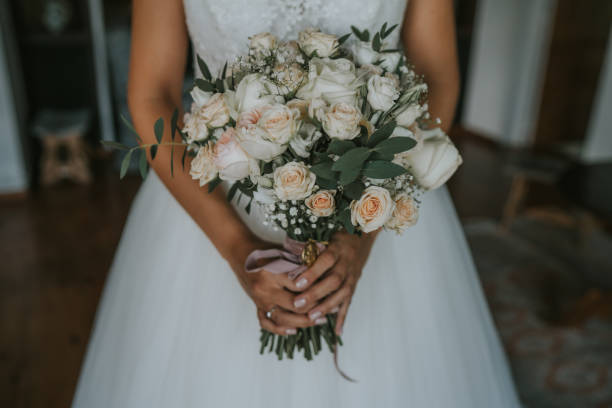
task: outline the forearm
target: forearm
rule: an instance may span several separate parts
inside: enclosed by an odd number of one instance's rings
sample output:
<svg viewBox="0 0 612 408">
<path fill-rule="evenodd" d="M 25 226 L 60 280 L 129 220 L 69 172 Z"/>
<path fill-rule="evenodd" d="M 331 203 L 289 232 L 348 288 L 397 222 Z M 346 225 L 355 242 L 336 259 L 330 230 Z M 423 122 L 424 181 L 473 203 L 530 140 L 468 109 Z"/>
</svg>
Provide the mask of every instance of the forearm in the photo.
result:
<svg viewBox="0 0 612 408">
<path fill-rule="evenodd" d="M 250 252 L 251 247 L 256 240 L 249 228 L 243 223 L 234 209 L 227 201 L 224 193 L 220 187 L 213 192 L 209 194 L 206 186 L 202 187 L 189 176 L 190 158 L 186 158 L 184 171 L 181 163 L 184 147 L 175 145 L 173 153 L 170 146 L 160 146 L 154 161 L 149 159 L 151 166 L 171 193 L 213 243 L 223 257 L 229 261 L 235 261 L 232 256 Z M 157 142 L 153 133 L 153 125 L 158 118 L 163 117 L 166 124 L 162 142 L 167 143 L 171 141 L 170 128 L 169 124 L 172 113 L 181 101 L 168 97 L 161 97 L 155 98 L 144 98 L 140 100 L 131 100 L 130 104 L 135 127 L 142 140 L 143 145 Z M 174 175 L 170 174 L 172 155 L 173 154 Z M 174 142 L 179 142 L 181 138 L 177 135 Z"/>
</svg>

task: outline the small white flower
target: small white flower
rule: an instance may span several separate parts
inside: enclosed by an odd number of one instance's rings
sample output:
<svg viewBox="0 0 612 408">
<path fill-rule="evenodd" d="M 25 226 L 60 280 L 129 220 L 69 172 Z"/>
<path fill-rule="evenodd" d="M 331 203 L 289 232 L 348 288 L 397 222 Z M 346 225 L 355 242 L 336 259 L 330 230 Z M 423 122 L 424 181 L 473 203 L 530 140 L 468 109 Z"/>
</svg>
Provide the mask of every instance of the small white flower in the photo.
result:
<svg viewBox="0 0 612 408">
<path fill-rule="evenodd" d="M 288 226 L 288 222 L 286 220 L 282 220 L 281 223 L 281 227 L 283 228 L 287 228 Z"/>
<path fill-rule="evenodd" d="M 289 211 L 289 213 L 292 217 L 293 216 L 297 215 L 298 211 L 299 210 L 295 207 L 291 207 Z"/>
<path fill-rule="evenodd" d="M 294 232 L 296 235 L 300 235 L 302 232 L 303 231 L 299 228 L 295 228 L 294 231 Z"/>
<path fill-rule="evenodd" d="M 290 220 L 290 224 L 292 225 L 296 224 L 296 220 L 297 219 L 293 218 Z"/>
<path fill-rule="evenodd" d="M 318 218 L 319 217 L 312 215 L 314 216 L 310 216 L 309 218 L 310 222 L 314 223 L 317 222 Z"/>
</svg>

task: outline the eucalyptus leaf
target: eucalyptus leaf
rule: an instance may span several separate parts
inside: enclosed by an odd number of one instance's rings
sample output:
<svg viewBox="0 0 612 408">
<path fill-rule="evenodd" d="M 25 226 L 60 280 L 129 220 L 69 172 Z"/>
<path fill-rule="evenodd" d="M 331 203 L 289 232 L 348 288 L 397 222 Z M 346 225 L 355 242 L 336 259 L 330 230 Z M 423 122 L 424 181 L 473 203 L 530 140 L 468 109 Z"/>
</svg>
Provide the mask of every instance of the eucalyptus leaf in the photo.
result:
<svg viewBox="0 0 612 408">
<path fill-rule="evenodd" d="M 316 175 L 322 178 L 333 180 L 337 178 L 337 174 L 332 169 L 333 162 L 329 161 L 328 162 L 324 162 L 314 165 L 309 170 Z"/>
<path fill-rule="evenodd" d="M 227 196 L 228 203 L 232 201 L 234 197 L 236 192 L 238 191 L 238 186 L 239 188 L 238 182 L 235 182 L 230 188 L 228 191 Z"/>
<path fill-rule="evenodd" d="M 216 178 L 209 182 L 207 186 L 208 186 L 208 192 L 210 193 L 214 191 L 214 189 L 223 181 L 218 177 L 216 177 Z"/>
<path fill-rule="evenodd" d="M 148 171 L 147 155 L 146 150 L 141 150 L 139 161 L 139 168 L 140 174 L 142 179 L 145 179 L 146 176 Z"/>
<path fill-rule="evenodd" d="M 218 78 L 215 83 L 216 85 L 217 91 L 222 93 L 225 92 L 225 88 L 224 83 L 222 79 Z"/>
<path fill-rule="evenodd" d="M 195 82 L 197 87 L 206 92 L 215 92 L 216 88 L 214 84 L 208 81 L 199 78 L 195 80 Z"/>
<path fill-rule="evenodd" d="M 352 33 L 349 33 L 342 36 L 338 39 L 338 44 L 341 45 L 348 40 Z"/>
<path fill-rule="evenodd" d="M 226 77 L 228 62 L 226 61 L 223 67 L 221 75 L 221 79 L 224 80 Z"/>
<path fill-rule="evenodd" d="M 141 139 L 137 132 L 133 126 L 130 122 L 124 115 L 120 115 L 120 117 L 126 127 L 134 134 L 138 141 L 141 141 Z"/>
<path fill-rule="evenodd" d="M 389 29 L 382 33 L 382 37 L 383 39 L 389 36 L 398 26 L 398 24 L 394 24 L 394 25 L 389 28 Z"/>
<path fill-rule="evenodd" d="M 326 179 L 321 177 L 317 177 L 316 182 L 316 183 L 320 188 L 329 190 L 333 190 L 337 188 L 337 182 L 334 180 Z"/>
<path fill-rule="evenodd" d="M 393 132 L 396 126 L 396 121 L 390 121 L 375 131 L 369 138 L 367 142 L 367 146 L 374 147 L 380 142 L 388 138 Z"/>
<path fill-rule="evenodd" d="M 158 143 L 161 143 L 163 137 L 164 127 L 164 122 L 163 118 L 160 118 L 155 122 L 154 127 L 154 131 L 156 139 Z"/>
<path fill-rule="evenodd" d="M 153 145 L 150 147 L 151 159 L 154 160 L 157 153 L 158 147 L 158 145 Z"/>
<path fill-rule="evenodd" d="M 354 181 L 344 187 L 343 194 L 347 197 L 353 200 L 359 200 L 362 194 L 365 189 L 365 185 L 363 182 L 359 181 Z"/>
<path fill-rule="evenodd" d="M 389 138 L 378 143 L 374 149 L 375 151 L 380 153 L 383 155 L 391 155 L 401 153 L 407 151 L 411 149 L 416 145 L 416 141 L 409 137 L 392 137 L 394 138 Z"/>
<path fill-rule="evenodd" d="M 333 139 L 327 148 L 327 152 L 332 154 L 341 155 L 345 153 L 349 150 L 356 147 L 354 142 L 349 140 L 345 140 Z"/>
<path fill-rule="evenodd" d="M 332 170 L 345 172 L 345 171 L 356 168 L 361 168 L 366 159 L 368 158 L 372 151 L 366 147 L 358 147 L 350 150 L 343 154 L 332 166 Z"/>
<path fill-rule="evenodd" d="M 123 150 L 127 150 L 130 149 L 126 146 L 120 143 L 113 141 L 101 141 L 101 144 L 107 147 L 115 149 Z"/>
<path fill-rule="evenodd" d="M 208 67 L 204 60 L 198 55 L 197 57 L 197 61 L 201 72 L 204 77 L 205 78 L 210 81 L 212 80 L 212 76 Z"/>
<path fill-rule="evenodd" d="M 350 234 L 354 233 L 355 229 L 351 221 L 351 213 L 350 209 L 346 209 L 339 214 L 338 219 L 338 220 Z"/>
<path fill-rule="evenodd" d="M 130 165 L 132 154 L 134 150 L 129 150 L 125 155 L 122 161 L 120 169 L 120 179 L 124 178 Z"/>
<path fill-rule="evenodd" d="M 179 114 L 178 109 L 174 109 L 172 117 L 171 120 L 171 140 L 174 141 L 176 132 L 177 132 L 178 126 L 178 116 Z"/>
<path fill-rule="evenodd" d="M 340 175 L 339 181 L 341 185 L 347 185 L 351 183 L 356 180 L 359 175 L 361 170 L 361 166 L 357 167 L 355 167 L 341 172 Z"/>
<path fill-rule="evenodd" d="M 372 49 L 378 52 L 380 52 L 382 45 L 380 35 L 381 34 L 377 32 L 374 36 L 372 43 Z"/>
<path fill-rule="evenodd" d="M 363 170 L 363 174 L 364 176 L 376 179 L 385 179 L 392 178 L 398 176 L 407 172 L 405 168 L 392 162 L 379 160 L 375 160 L 366 163 Z"/>
</svg>

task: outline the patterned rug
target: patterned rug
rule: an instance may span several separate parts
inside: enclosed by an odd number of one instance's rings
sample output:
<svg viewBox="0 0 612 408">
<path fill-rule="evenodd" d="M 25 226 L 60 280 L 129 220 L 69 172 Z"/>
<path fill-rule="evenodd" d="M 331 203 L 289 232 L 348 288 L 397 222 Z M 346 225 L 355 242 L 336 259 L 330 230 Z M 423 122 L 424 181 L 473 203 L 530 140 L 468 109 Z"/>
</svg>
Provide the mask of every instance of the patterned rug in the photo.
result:
<svg viewBox="0 0 612 408">
<path fill-rule="evenodd" d="M 586 237 L 580 237 L 574 230 L 525 218 L 518 218 L 508 232 L 501 231 L 492 221 L 471 221 L 466 223 L 465 228 L 481 278 L 483 287 L 510 360 L 518 390 L 526 407 L 537 408 L 591 407 L 595 408 L 612 407 L 612 256 L 612 238 L 601 232 L 595 232 Z"/>
</svg>

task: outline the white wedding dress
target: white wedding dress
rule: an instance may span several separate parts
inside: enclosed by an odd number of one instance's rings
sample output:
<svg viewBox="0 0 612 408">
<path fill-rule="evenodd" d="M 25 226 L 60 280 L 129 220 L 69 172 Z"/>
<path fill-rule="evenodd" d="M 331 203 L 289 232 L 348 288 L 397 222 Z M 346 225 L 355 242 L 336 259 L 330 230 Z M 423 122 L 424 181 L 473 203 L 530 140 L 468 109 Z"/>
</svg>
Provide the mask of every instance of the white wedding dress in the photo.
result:
<svg viewBox="0 0 612 408">
<path fill-rule="evenodd" d="M 254 306 L 217 250 L 152 171 L 135 199 L 105 290 L 73 403 L 73 408 L 168 407 L 267 407 L 335 407 L 495 408 L 519 406 L 509 369 L 482 292 L 468 247 L 446 188 L 425 194 L 418 224 L 400 236 L 386 231 L 379 235 L 354 296 L 344 329 L 344 346 L 339 348 L 339 366 L 359 382 L 347 382 L 335 370 L 331 353 L 325 350 L 309 363 L 300 356 L 292 360 L 278 361 L 274 354 L 259 355 L 259 327 Z M 384 22 L 401 23 L 406 0 L 184 0 L 186 19 L 195 48 L 214 70 L 243 50 L 250 35 L 269 30 L 283 39 L 310 25 L 338 35 L 349 32 L 351 24 L 374 31 Z M 254 209 L 250 216 L 239 210 L 245 221 L 261 237 L 281 243 L 283 236 L 264 228 L 260 211 Z"/>
</svg>

